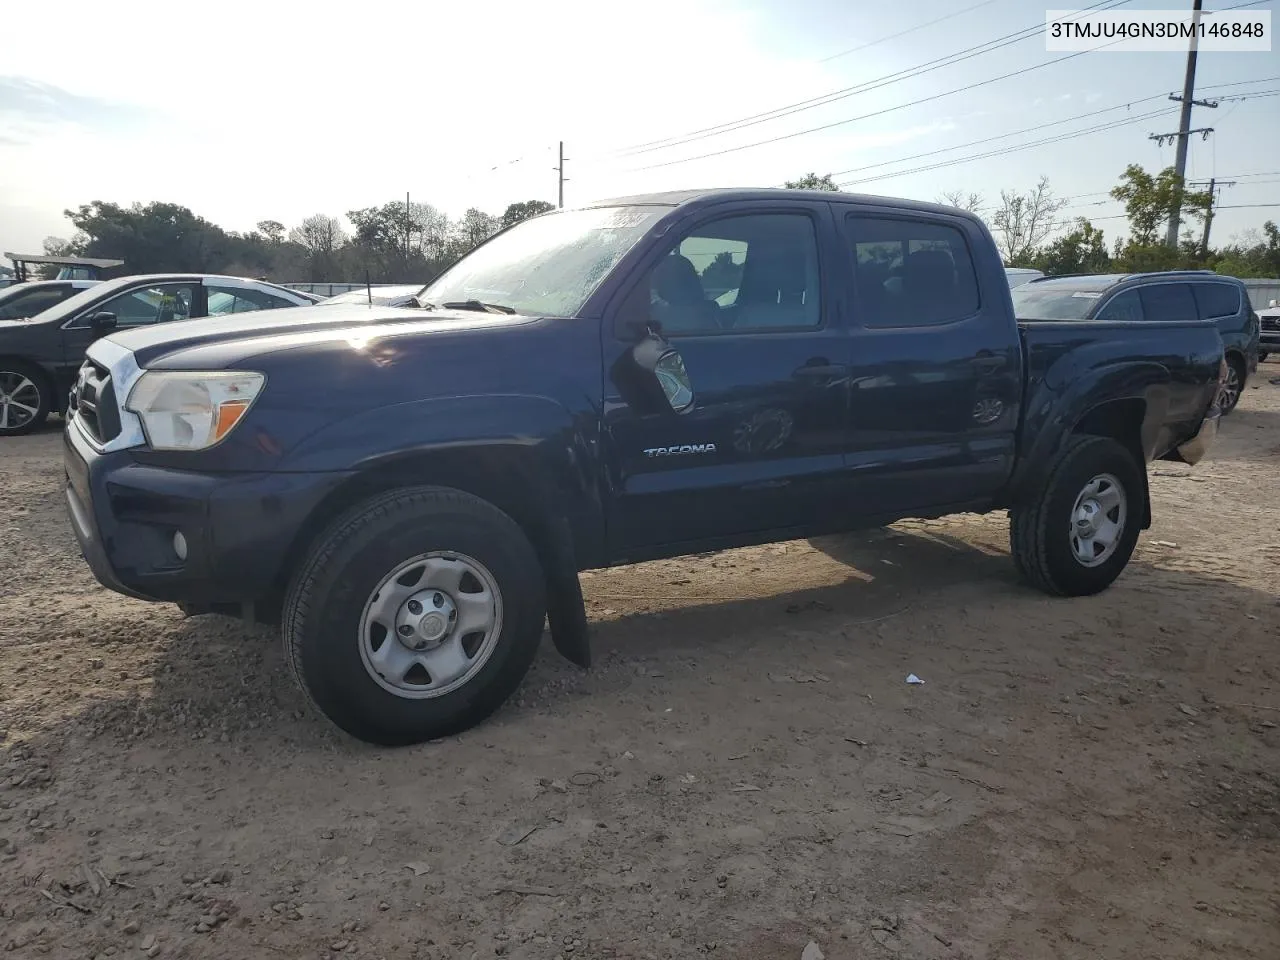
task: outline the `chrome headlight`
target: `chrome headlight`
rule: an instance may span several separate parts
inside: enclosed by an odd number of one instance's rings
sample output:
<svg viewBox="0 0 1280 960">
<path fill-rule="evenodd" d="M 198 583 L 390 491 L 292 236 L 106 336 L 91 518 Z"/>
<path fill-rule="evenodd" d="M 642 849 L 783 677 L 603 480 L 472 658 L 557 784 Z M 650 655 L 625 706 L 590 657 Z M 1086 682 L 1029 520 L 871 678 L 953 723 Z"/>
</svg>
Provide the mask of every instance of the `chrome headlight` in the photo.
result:
<svg viewBox="0 0 1280 960">
<path fill-rule="evenodd" d="M 130 391 L 124 408 L 138 415 L 149 445 L 156 450 L 201 450 L 215 445 L 228 435 L 241 420 L 263 388 L 266 378 L 260 373 L 232 371 L 209 372 L 149 371 L 143 374 Z"/>
</svg>

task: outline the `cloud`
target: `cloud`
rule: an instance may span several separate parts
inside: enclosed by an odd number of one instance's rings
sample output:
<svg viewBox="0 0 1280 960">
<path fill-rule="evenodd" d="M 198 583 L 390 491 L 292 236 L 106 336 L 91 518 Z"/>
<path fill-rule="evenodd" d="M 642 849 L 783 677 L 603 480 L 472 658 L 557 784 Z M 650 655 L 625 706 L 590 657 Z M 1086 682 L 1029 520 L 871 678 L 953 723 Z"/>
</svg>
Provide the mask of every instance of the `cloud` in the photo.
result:
<svg viewBox="0 0 1280 960">
<path fill-rule="evenodd" d="M 151 111 L 94 97 L 75 94 L 52 84 L 23 76 L 0 76 L 0 121 L 8 128 L 1 142 L 11 145 L 29 144 L 45 131 L 69 127 L 91 132 L 123 132 L 145 126 L 153 117 Z"/>
</svg>

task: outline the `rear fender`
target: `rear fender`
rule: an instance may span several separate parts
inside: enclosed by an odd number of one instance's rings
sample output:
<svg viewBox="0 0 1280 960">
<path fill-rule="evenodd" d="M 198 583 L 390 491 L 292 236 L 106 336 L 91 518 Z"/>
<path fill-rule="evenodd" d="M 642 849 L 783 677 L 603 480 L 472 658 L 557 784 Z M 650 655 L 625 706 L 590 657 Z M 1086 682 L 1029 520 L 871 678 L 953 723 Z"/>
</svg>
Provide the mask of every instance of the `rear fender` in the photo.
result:
<svg viewBox="0 0 1280 960">
<path fill-rule="evenodd" d="M 1112 437 L 1129 449 L 1141 465 L 1144 485 L 1143 527 L 1150 526 L 1150 507 L 1145 468 L 1166 438 L 1164 426 L 1168 421 L 1170 375 L 1167 368 L 1155 362 L 1128 361 L 1085 370 L 1083 376 L 1067 381 L 1065 377 L 1080 370 L 1052 370 L 1029 391 L 1019 447 L 1022 456 L 1001 502 L 1013 506 L 1038 493 L 1055 461 L 1073 435 L 1083 433 Z"/>
</svg>

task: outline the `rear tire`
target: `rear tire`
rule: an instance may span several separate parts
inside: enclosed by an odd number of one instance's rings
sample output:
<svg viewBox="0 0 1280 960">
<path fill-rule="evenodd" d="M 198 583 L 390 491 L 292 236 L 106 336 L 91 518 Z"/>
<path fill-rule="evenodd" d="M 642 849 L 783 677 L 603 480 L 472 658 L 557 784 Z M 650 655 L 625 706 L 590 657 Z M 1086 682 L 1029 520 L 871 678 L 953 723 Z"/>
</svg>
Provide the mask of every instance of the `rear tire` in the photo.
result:
<svg viewBox="0 0 1280 960">
<path fill-rule="evenodd" d="M 1237 357 L 1232 356 L 1227 359 L 1228 372 L 1227 381 L 1223 384 L 1218 397 L 1218 405 L 1223 416 L 1232 412 L 1237 405 L 1245 385 L 1246 375 L 1243 361 Z"/>
<path fill-rule="evenodd" d="M 510 697 L 528 671 L 540 642 L 546 609 L 543 574 L 535 551 L 520 527 L 506 514 L 477 497 L 449 488 L 419 487 L 396 490 L 359 504 L 334 521 L 314 546 L 290 586 L 283 610 L 284 655 L 302 689 L 320 712 L 349 735 L 377 745 L 407 745 L 454 734 L 480 723 Z M 438 629 L 427 626 L 431 614 L 443 612 Z"/>
<path fill-rule="evenodd" d="M 21 435 L 29 433 L 43 425 L 51 409 L 52 403 L 51 389 L 43 372 L 37 366 L 18 360 L 0 360 L 0 437 Z"/>
<path fill-rule="evenodd" d="M 1131 452 L 1113 439 L 1079 434 L 1068 441 L 1033 500 L 1011 510 L 1010 536 L 1011 552 L 1021 575 L 1030 583 L 1050 595 L 1081 596 L 1102 592 L 1117 578 L 1131 557 L 1141 530 L 1145 496 L 1142 469 Z"/>
</svg>

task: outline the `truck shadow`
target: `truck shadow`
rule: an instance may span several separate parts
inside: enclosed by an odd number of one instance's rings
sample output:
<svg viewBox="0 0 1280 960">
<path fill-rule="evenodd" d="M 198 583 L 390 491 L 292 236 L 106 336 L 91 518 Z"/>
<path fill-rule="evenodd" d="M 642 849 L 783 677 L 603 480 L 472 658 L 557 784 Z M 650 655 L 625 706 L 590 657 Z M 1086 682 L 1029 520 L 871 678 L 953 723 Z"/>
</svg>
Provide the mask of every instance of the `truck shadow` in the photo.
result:
<svg viewBox="0 0 1280 960">
<path fill-rule="evenodd" d="M 586 589 L 597 668 L 583 673 L 558 657 L 547 637 L 524 689 L 481 730 L 528 722 L 531 710 L 564 707 L 629 684 L 629 664 L 664 660 L 732 661 L 751 648 L 762 673 L 795 665 L 787 642 L 801 640 L 806 660 L 856 659 L 864 654 L 864 639 L 890 622 L 896 654 L 928 659 L 942 629 L 988 617 L 987 642 L 1014 650 L 1033 650 L 1040 635 L 1058 633 L 1086 615 L 1103 625 L 1089 634 L 1106 639 L 1109 655 L 1144 655 L 1146 624 L 1128 623 L 1106 599 L 1118 592 L 1158 596 L 1162 615 L 1213 624 L 1240 621 L 1248 610 L 1272 611 L 1275 598 L 1236 584 L 1133 562 L 1117 584 L 1099 598 L 1052 600 L 1021 584 L 1008 555 L 939 532 L 890 528 L 815 540 L 813 547 L 830 560 L 823 584 L 789 589 L 768 568 L 729 572 L 721 580 L 737 592 L 708 597 L 709 584 L 677 577 L 668 589 L 640 595 L 637 583 L 652 584 L 659 578 L 635 574 L 647 565 L 594 572 Z M 311 711 L 286 670 L 275 631 L 208 615 L 181 621 L 167 627 L 146 694 L 119 692 L 109 703 L 81 708 L 27 742 L 56 750 L 68 731 L 117 741 L 120 751 L 146 740 L 207 741 L 212 749 L 229 742 L 238 753 L 263 742 L 265 750 L 363 752 L 371 749 L 339 734 Z M 681 561 L 661 561 L 668 573 Z M 519 702 L 525 693 L 535 698 L 524 707 Z M 812 561 L 813 553 L 787 545 Z M 608 604 L 629 606 L 623 615 Z"/>
</svg>

